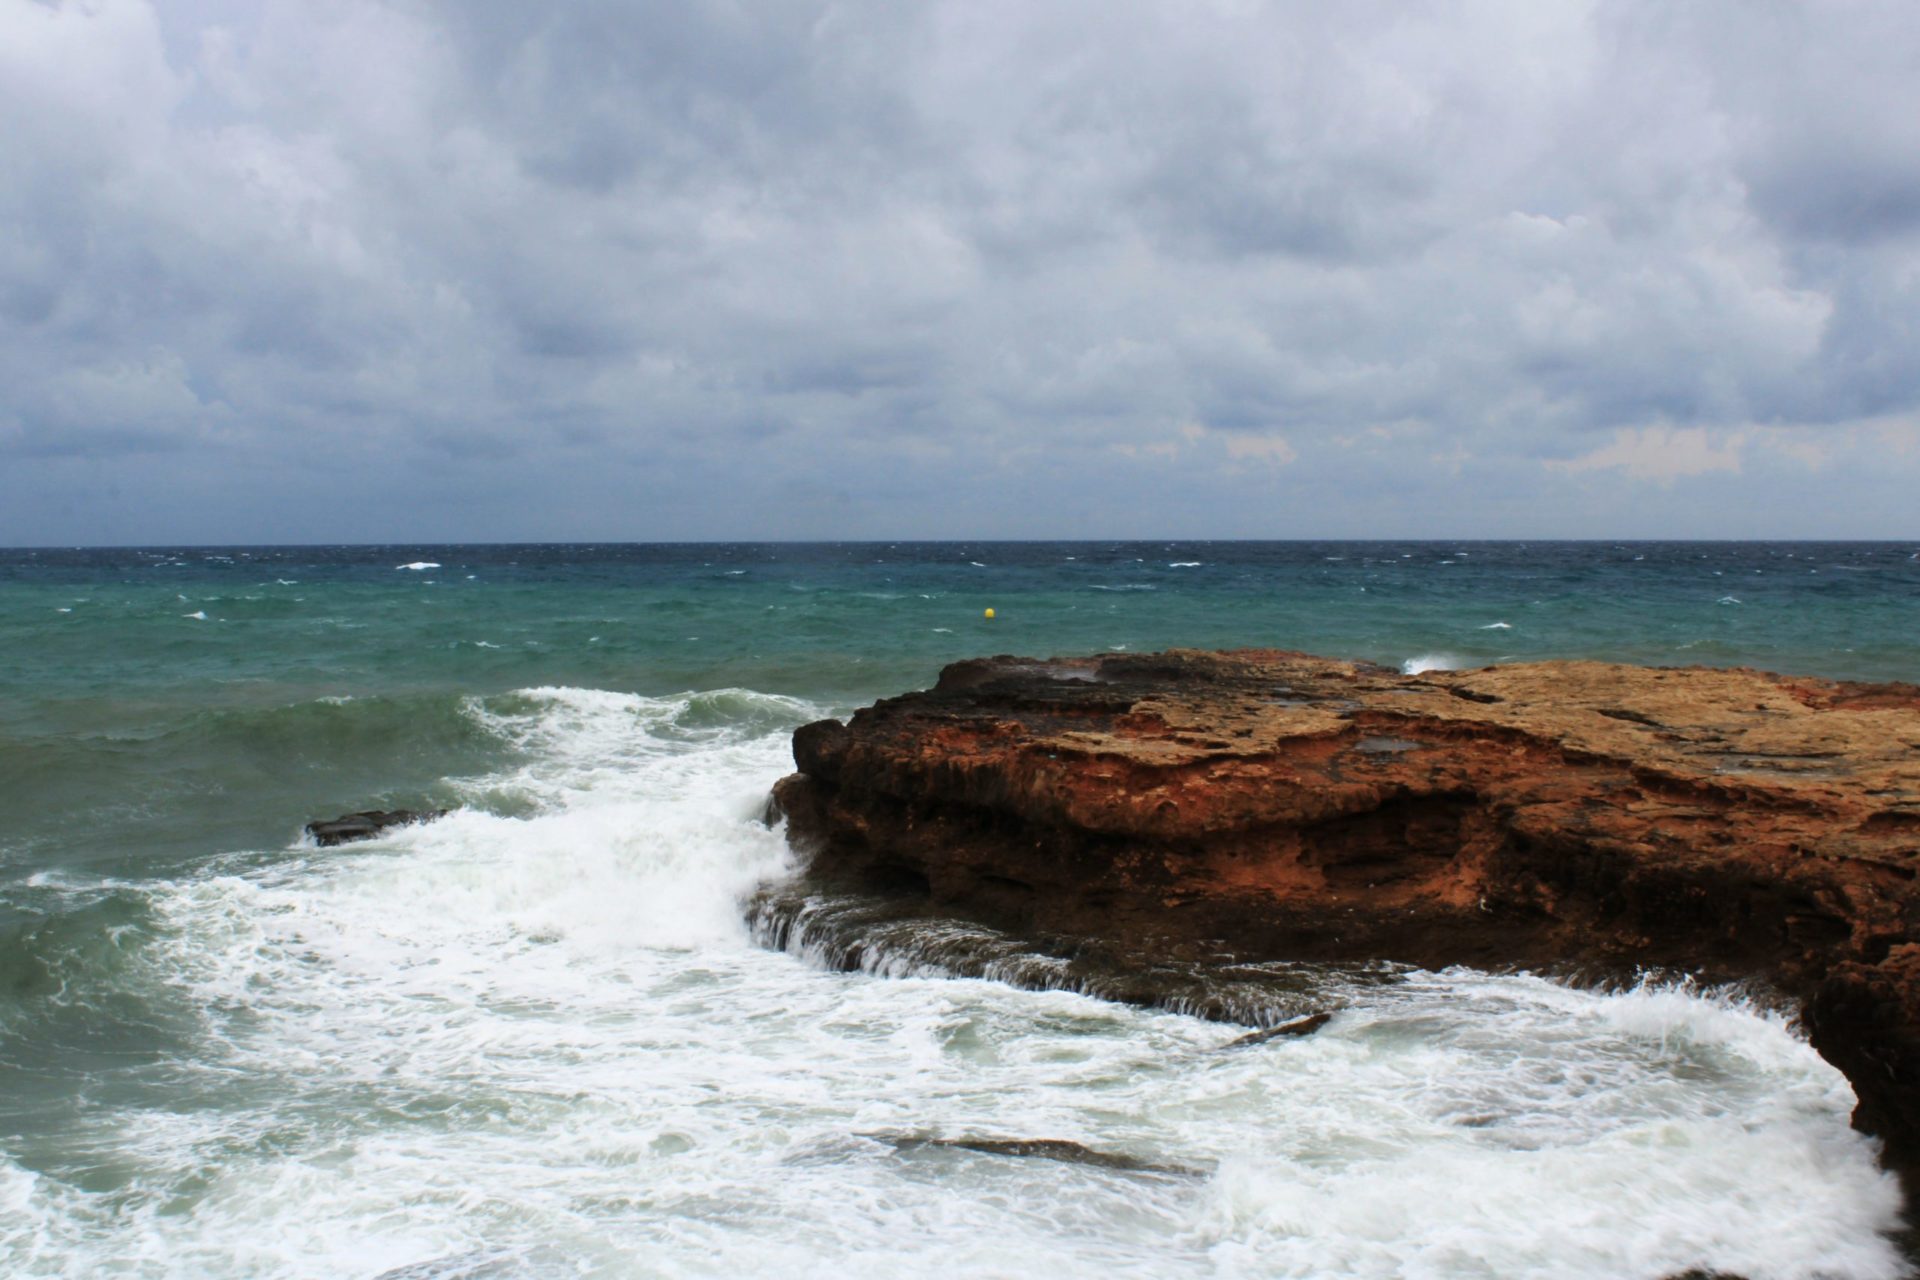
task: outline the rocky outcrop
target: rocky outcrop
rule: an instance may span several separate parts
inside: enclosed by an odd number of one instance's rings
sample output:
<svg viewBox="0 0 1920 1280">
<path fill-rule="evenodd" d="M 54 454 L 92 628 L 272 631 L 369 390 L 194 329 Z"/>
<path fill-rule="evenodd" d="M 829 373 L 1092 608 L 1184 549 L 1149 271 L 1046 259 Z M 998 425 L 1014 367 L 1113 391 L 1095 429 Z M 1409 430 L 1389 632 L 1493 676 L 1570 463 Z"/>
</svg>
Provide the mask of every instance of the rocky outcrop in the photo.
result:
<svg viewBox="0 0 1920 1280">
<path fill-rule="evenodd" d="M 1850 1077 L 1861 1101 L 1855 1122 L 1887 1139 L 1890 1157 L 1911 1169 L 1920 1145 L 1920 687 L 1839 683 L 1755 672 L 1560 662 L 1413 675 L 1288 652 L 1174 653 L 1061 660 L 983 659 L 947 667 L 936 686 L 795 733 L 796 774 L 779 783 L 775 798 L 816 879 L 916 893 L 943 907 L 1008 927 L 1146 946 L 1201 942 L 1240 958 L 1391 959 L 1426 965 L 1520 966 L 1600 977 L 1659 967 L 1718 980 L 1758 979 L 1799 1000 L 1813 1044 Z"/>
<path fill-rule="evenodd" d="M 317 844 L 326 847 L 373 838 L 392 828 L 432 821 L 445 815 L 445 809 L 426 811 L 403 810 L 387 811 L 361 811 L 330 820 L 317 820 L 306 825 L 305 831 Z"/>
</svg>

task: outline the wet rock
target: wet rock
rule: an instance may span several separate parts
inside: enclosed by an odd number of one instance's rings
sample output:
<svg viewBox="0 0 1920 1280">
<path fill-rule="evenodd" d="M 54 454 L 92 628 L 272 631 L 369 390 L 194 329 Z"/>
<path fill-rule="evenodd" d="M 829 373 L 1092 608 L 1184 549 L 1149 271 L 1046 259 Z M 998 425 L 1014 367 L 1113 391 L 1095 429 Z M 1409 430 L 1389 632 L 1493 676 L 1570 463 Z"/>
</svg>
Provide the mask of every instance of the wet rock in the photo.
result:
<svg viewBox="0 0 1920 1280">
<path fill-rule="evenodd" d="M 1206 1170 L 1188 1166 L 1149 1161 L 1122 1153 L 1103 1152 L 1073 1141 L 1054 1139 L 1016 1139 L 971 1137 L 943 1138 L 920 1134 L 876 1134 L 862 1135 L 886 1143 L 901 1151 L 929 1148 L 953 1149 L 1013 1158 L 1032 1158 L 1113 1170 L 1198 1178 L 1207 1176 Z"/>
<path fill-rule="evenodd" d="M 949 667 L 937 685 L 795 733 L 796 773 L 775 794 L 812 884 L 890 893 L 908 885 L 930 908 L 1029 933 L 1093 940 L 1118 955 L 1184 940 L 1247 960 L 1384 961 L 1546 969 L 1596 979 L 1661 968 L 1715 981 L 1757 979 L 1802 1002 L 1813 1045 L 1848 1075 L 1861 1100 L 1855 1123 L 1885 1137 L 1892 1162 L 1913 1168 L 1920 1146 L 1920 687 L 1843 683 L 1742 670 L 1654 669 L 1582 661 L 1404 674 L 1388 668 L 1285 652 L 1172 653 L 1063 659 L 983 658 Z"/>
<path fill-rule="evenodd" d="M 1230 1049 L 1261 1044 L 1280 1038 L 1293 1038 L 1309 1036 L 1326 1025 L 1334 1015 L 1330 1012 L 1320 1012 L 1282 1025 L 1257 1031 L 1240 1037 L 1230 1042 L 1221 1048 Z"/>
<path fill-rule="evenodd" d="M 392 828 L 431 821 L 446 815 L 447 809 L 426 811 L 406 810 L 356 812 L 331 820 L 310 822 L 304 830 L 320 846 L 332 846 L 373 838 Z"/>
</svg>

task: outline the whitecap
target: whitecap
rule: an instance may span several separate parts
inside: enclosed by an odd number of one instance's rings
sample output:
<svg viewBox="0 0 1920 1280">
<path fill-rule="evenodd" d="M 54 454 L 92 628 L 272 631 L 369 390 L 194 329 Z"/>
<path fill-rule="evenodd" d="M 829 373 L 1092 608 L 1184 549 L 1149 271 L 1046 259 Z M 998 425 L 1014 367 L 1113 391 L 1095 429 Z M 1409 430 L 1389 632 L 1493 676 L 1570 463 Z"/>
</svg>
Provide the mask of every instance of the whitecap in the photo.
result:
<svg viewBox="0 0 1920 1280">
<path fill-rule="evenodd" d="M 1743 604 L 1741 600 L 1730 595 L 1726 595 L 1719 598 L 1717 603 L 1721 605 L 1738 605 Z"/>
<path fill-rule="evenodd" d="M 61 613 L 72 613 L 73 609 L 70 607 L 59 607 L 54 611 Z"/>
<path fill-rule="evenodd" d="M 204 621 L 209 619 L 204 610 L 199 610 L 191 613 L 180 615 L 184 618 Z"/>
<path fill-rule="evenodd" d="M 975 567 L 987 567 L 983 562 L 969 561 L 969 564 Z"/>
<path fill-rule="evenodd" d="M 395 566 L 396 570 L 413 571 L 421 571 L 435 569 L 442 567 L 438 562 L 417 561 Z"/>
<path fill-rule="evenodd" d="M 1531 977 L 1452 971 L 1364 987 L 1318 1036 L 1217 1053 L 1241 1027 L 917 969 L 891 980 L 806 967 L 800 954 L 756 948 L 741 921 L 741 900 L 792 863 L 784 839 L 759 820 L 770 781 L 791 769 L 790 732 L 830 709 L 740 689 L 662 696 L 544 687 L 466 703 L 477 726 L 520 751 L 500 772 L 447 782 L 471 807 L 339 852 L 296 849 L 273 868 L 139 885 L 159 925 L 127 961 L 185 997 L 212 1055 L 169 1064 L 191 1105 L 148 1108 L 107 1095 L 74 1122 L 73 1147 L 125 1160 L 142 1194 L 107 1198 L 0 1158 L 0 1224 L 22 1274 L 455 1275 L 495 1265 L 515 1274 L 785 1274 L 798 1257 L 845 1276 L 1031 1274 L 1040 1258 L 1056 1280 L 1266 1275 L 1619 1277 L 1702 1271 L 1887 1280 L 1903 1271 L 1885 1231 L 1898 1226 L 1898 1189 L 1846 1121 L 1854 1099 L 1783 1018 L 1689 990 L 1584 993 Z M 1062 1138 L 1203 1170 L 1189 1180 L 953 1151 L 895 1152 L 872 1132 Z"/>
<path fill-rule="evenodd" d="M 1432 671 L 1462 670 L 1462 661 L 1455 656 L 1437 653 L 1421 654 L 1408 659 L 1401 666 L 1403 674 L 1414 675 Z"/>
<path fill-rule="evenodd" d="M 931 629 L 934 633 L 951 634 L 953 633 L 953 629 L 944 627 L 936 627 Z"/>
<path fill-rule="evenodd" d="M 1496 629 L 1500 630 L 1511 629 L 1511 624 L 1504 621 L 1497 621 L 1493 623 L 1486 624 L 1478 629 Z"/>
<path fill-rule="evenodd" d="M 1181 561 L 1177 562 L 1169 562 L 1168 567 L 1171 568 L 1194 567 L 1201 567 L 1202 562 L 1194 561 Z"/>
</svg>

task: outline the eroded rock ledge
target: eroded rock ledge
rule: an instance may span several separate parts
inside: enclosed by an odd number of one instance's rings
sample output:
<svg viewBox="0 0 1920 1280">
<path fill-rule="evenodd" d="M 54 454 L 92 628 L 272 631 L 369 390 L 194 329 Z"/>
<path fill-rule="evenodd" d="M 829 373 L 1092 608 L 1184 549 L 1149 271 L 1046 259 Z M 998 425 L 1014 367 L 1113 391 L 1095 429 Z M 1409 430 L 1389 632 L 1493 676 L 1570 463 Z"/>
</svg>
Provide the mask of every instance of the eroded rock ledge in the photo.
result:
<svg viewBox="0 0 1920 1280">
<path fill-rule="evenodd" d="M 1855 1124 L 1885 1138 L 1892 1163 L 1913 1170 L 1920 1147 L 1920 689 L 1729 671 L 1560 662 L 1414 675 L 1290 652 L 1173 653 L 1040 661 L 1002 656 L 950 665 L 935 686 L 795 733 L 796 773 L 775 788 L 793 840 L 819 876 L 876 887 L 911 887 L 943 906 L 1011 927 L 1103 939 L 1205 941 L 1245 958 L 1376 959 L 1618 973 L 1656 966 L 1716 980 L 1759 979 L 1800 1000 L 1814 1046 L 1851 1078 L 1860 1100 Z"/>
</svg>

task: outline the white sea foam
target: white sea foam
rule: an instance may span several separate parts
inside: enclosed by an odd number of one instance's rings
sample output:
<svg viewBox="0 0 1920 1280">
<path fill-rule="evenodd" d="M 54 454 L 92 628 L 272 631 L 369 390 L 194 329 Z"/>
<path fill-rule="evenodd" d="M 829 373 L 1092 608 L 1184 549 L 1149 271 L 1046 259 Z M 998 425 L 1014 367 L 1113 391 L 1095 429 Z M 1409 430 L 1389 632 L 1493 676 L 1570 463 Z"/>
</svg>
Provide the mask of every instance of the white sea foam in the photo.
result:
<svg viewBox="0 0 1920 1280">
<path fill-rule="evenodd" d="M 414 571 L 424 571 L 442 567 L 439 562 L 417 561 L 395 566 L 397 570 Z"/>
<path fill-rule="evenodd" d="M 1180 561 L 1176 562 L 1169 562 L 1168 567 L 1173 568 L 1196 567 L 1201 567 L 1203 562 L 1195 561 Z"/>
<path fill-rule="evenodd" d="M 1497 621 L 1489 624 L 1486 624 L 1478 629 L 1501 630 L 1511 629 L 1511 624 L 1504 621 Z"/>
<path fill-rule="evenodd" d="M 193 612 L 181 615 L 184 618 L 192 620 L 199 620 L 203 621 L 208 620 L 208 616 L 204 610 L 198 610 Z"/>
<path fill-rule="evenodd" d="M 1428 653 L 1409 658 L 1402 663 L 1401 669 L 1403 674 L 1412 675 L 1439 670 L 1457 670 L 1463 667 L 1463 661 L 1452 655 L 1441 653 Z"/>
<path fill-rule="evenodd" d="M 410 1276 L 1046 1275 L 1053 1277 L 1351 1276 L 1660 1277 L 1699 1265 L 1761 1277 L 1892 1278 L 1901 1268 L 1886 1240 L 1897 1193 L 1847 1123 L 1851 1093 L 1779 1018 L 1731 998 L 1660 987 L 1609 995 L 1571 990 L 1535 978 L 1452 971 L 1334 993 L 1347 1007 L 1317 1036 L 1224 1051 L 1240 1028 L 988 982 L 830 974 L 749 944 L 739 899 L 786 864 L 783 839 L 754 820 L 770 781 L 790 766 L 788 731 L 825 708 L 736 689 L 658 698 L 572 687 L 469 701 L 466 713 L 523 757 L 502 772 L 454 781 L 470 807 L 349 849 L 294 851 L 271 869 L 152 888 L 160 932 L 142 955 L 149 981 L 186 994 L 201 1028 L 192 1051 L 165 1067 L 181 1105 L 143 1108 L 104 1097 L 73 1136 L 119 1184 L 86 1190 L 0 1160 L 0 1249 L 23 1276 L 372 1277 L 404 1266 Z M 884 1134 L 1064 1139 L 1200 1171 L 1190 1178 L 890 1144 Z"/>
</svg>

